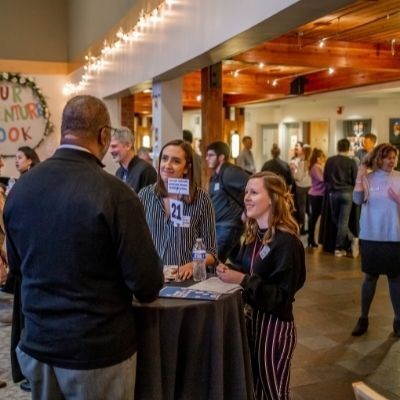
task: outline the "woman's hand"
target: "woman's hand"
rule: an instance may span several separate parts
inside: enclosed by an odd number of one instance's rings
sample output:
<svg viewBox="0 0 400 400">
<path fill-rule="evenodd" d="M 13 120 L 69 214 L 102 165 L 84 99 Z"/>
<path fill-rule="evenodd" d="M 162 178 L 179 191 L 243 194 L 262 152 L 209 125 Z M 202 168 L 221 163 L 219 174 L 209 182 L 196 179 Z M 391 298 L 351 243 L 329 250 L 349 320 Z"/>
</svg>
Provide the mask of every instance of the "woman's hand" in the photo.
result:
<svg viewBox="0 0 400 400">
<path fill-rule="evenodd" d="M 399 206 L 400 204 L 400 192 L 398 193 L 395 192 L 393 188 L 390 187 L 388 190 L 388 194 L 389 198 L 390 198 L 395 201 Z"/>
<path fill-rule="evenodd" d="M 184 265 L 180 266 L 179 267 L 179 278 L 183 280 L 189 279 L 192 277 L 193 273 L 193 264 L 194 263 L 190 262 Z"/>
<path fill-rule="evenodd" d="M 242 273 L 238 271 L 231 269 L 230 269 L 225 265 L 221 263 L 217 267 L 217 275 L 223 282 L 240 284 L 242 281 L 245 275 Z"/>
</svg>

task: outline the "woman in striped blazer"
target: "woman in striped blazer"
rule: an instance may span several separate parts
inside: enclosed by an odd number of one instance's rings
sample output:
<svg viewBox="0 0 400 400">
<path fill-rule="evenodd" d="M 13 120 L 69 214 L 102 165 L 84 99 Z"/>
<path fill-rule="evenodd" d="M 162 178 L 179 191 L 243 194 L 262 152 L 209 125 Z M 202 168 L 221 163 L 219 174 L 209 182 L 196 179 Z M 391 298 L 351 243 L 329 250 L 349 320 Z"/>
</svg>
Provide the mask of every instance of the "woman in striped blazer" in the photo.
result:
<svg viewBox="0 0 400 400">
<path fill-rule="evenodd" d="M 229 268 L 221 263 L 217 268 L 217 274 L 223 282 L 238 283 L 244 288 L 245 313 L 252 359 L 254 379 L 254 398 L 262 400 L 269 399 L 289 399 L 290 365 L 296 342 L 296 331 L 293 318 L 292 305 L 296 291 L 303 286 L 305 279 L 305 257 L 303 245 L 299 239 L 299 227 L 292 215 L 293 201 L 282 178 L 272 172 L 260 172 L 251 176 L 247 184 L 244 199 L 247 217 L 244 243 L 238 255 L 238 268 Z"/>
<path fill-rule="evenodd" d="M 202 238 L 206 249 L 206 265 L 214 265 L 216 258 L 215 218 L 211 200 L 206 192 L 195 184 L 193 177 L 193 151 L 189 143 L 179 139 L 166 143 L 160 153 L 157 180 L 155 184 L 145 187 L 138 193 L 144 207 L 146 219 L 156 248 L 159 255 L 165 265 L 180 265 L 179 272 L 181 279 L 189 279 L 193 273 L 192 250 L 197 238 Z M 168 182 L 169 178 L 178 178 L 189 179 L 189 194 L 168 193 Z M 183 218 L 183 224 L 177 226 L 170 217 L 174 214 Z M 182 200 L 181 208 L 171 200 Z"/>
</svg>

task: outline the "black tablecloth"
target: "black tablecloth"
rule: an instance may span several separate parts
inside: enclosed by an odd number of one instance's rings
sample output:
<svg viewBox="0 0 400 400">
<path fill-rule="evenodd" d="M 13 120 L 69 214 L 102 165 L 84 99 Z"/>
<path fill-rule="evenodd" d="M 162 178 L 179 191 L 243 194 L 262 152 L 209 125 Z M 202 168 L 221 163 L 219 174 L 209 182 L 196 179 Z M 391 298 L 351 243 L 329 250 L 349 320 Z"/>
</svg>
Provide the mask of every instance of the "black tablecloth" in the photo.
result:
<svg viewBox="0 0 400 400">
<path fill-rule="evenodd" d="M 135 400 L 236 400 L 252 399 L 252 384 L 250 354 L 248 349 L 241 294 L 237 293 L 222 296 L 218 301 L 208 301 L 162 298 L 145 306 L 134 302 L 133 309 L 138 329 L 138 351 Z"/>
</svg>

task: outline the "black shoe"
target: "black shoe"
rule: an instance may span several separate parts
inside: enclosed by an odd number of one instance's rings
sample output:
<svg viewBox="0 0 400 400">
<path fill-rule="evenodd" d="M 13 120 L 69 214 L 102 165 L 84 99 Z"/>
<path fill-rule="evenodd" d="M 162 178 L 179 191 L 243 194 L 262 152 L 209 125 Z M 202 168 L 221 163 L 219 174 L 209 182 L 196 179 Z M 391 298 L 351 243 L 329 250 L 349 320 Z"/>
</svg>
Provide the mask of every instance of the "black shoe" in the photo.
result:
<svg viewBox="0 0 400 400">
<path fill-rule="evenodd" d="M 367 331 L 369 323 L 368 318 L 364 318 L 360 317 L 356 325 L 351 334 L 353 335 L 351 336 L 360 336 L 364 334 Z"/>
<path fill-rule="evenodd" d="M 20 387 L 23 391 L 27 392 L 31 392 L 31 388 L 30 383 L 28 380 L 23 381 L 20 385 Z"/>
<path fill-rule="evenodd" d="M 7 384 L 5 381 L 1 380 L 0 381 L 0 388 L 2 388 L 6 386 Z"/>
<path fill-rule="evenodd" d="M 395 337 L 400 337 L 400 320 L 394 320 L 393 323 L 393 333 Z"/>
</svg>

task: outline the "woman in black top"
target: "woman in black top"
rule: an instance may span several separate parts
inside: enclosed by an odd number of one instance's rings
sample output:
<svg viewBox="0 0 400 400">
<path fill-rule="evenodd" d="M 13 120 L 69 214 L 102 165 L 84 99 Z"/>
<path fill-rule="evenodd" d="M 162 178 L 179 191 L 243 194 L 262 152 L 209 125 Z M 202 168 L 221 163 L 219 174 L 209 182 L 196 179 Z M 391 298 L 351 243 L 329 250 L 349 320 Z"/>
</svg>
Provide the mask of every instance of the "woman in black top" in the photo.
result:
<svg viewBox="0 0 400 400">
<path fill-rule="evenodd" d="M 290 364 L 296 342 L 296 331 L 293 319 L 292 305 L 296 291 L 303 286 L 305 279 L 305 258 L 303 245 L 299 239 L 299 227 L 292 215 L 293 200 L 282 178 L 270 172 L 260 172 L 251 176 L 246 187 L 245 202 L 247 218 L 245 240 L 238 257 L 239 270 L 220 264 L 217 269 L 218 276 L 225 282 L 238 283 L 244 288 L 245 309 L 253 368 L 255 390 L 254 397 L 258 399 L 289 399 L 289 387 Z"/>
</svg>

